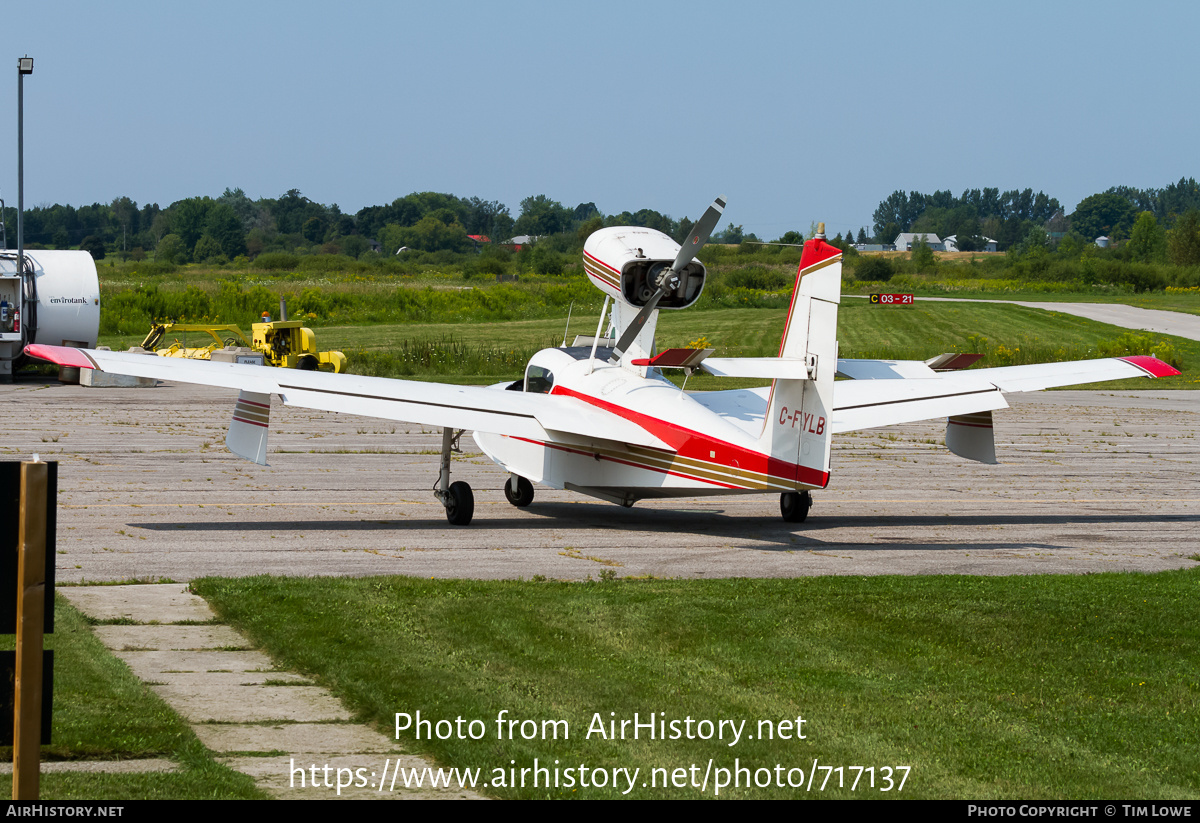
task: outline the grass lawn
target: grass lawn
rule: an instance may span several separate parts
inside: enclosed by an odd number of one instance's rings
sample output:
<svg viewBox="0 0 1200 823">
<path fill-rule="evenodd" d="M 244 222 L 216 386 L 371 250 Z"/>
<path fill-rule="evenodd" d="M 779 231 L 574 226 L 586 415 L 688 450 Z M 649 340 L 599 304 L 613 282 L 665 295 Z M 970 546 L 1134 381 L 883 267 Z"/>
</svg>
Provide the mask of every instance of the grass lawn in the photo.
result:
<svg viewBox="0 0 1200 823">
<path fill-rule="evenodd" d="M 354 373 L 465 383 L 485 383 L 517 378 L 534 351 L 595 332 L 600 294 L 578 276 L 524 278 L 519 284 L 499 284 L 478 278 L 466 280 L 460 274 L 427 272 L 418 276 L 369 276 L 341 274 L 272 275 L 188 269 L 186 286 L 197 290 L 179 306 L 212 300 L 212 310 L 227 314 L 240 299 L 256 303 L 280 291 L 292 295 L 294 315 L 312 322 L 320 348 L 346 352 Z M 842 302 L 838 324 L 842 357 L 922 360 L 950 350 L 985 353 L 980 368 L 1150 352 L 1184 367 L 1185 375 L 1156 382 L 1155 389 L 1200 387 L 1200 342 L 1132 331 L 1060 313 L 990 303 L 925 303 L 906 307 L 874 305 L 851 298 Z M 776 354 L 786 314 L 787 295 L 721 287 L 724 275 L 715 275 L 714 298 L 703 297 L 692 311 L 662 311 L 659 321 L 658 346 L 685 346 L 706 341 L 721 356 L 768 356 Z M 1013 289 L 1000 292 L 960 292 L 955 289 L 1001 281 L 930 281 L 924 291 L 984 298 L 1109 302 L 1200 313 L 1200 295 L 1189 293 L 1047 293 L 1012 281 Z M 132 291 L 141 281 L 130 275 L 105 278 L 105 290 L 115 300 L 103 325 L 125 331 L 102 335 L 101 344 L 120 350 L 139 343 L 147 330 L 132 318 L 113 324 L 111 313 L 149 311 L 157 300 Z M 150 288 L 181 295 L 184 273 L 161 276 Z M 701 391 L 734 386 L 731 382 L 697 376 L 688 387 Z M 236 317 L 247 332 L 257 314 L 243 306 Z M 1096 386 L 1104 389 L 1145 387 L 1140 380 Z M 850 283 L 848 291 L 877 290 L 884 284 Z M 234 277 L 234 293 L 218 285 L 227 277 Z M 573 304 L 574 313 L 567 331 L 566 309 Z M 918 293 L 928 278 L 915 278 Z"/>
<path fill-rule="evenodd" d="M 839 314 L 841 357 L 921 360 L 953 350 L 986 353 L 981 367 L 1109 356 L 1104 347 L 1124 338 L 1139 354 L 1168 347 L 1183 366 L 1183 376 L 1155 380 L 1154 389 L 1200 389 L 1200 341 L 1136 332 L 1074 316 L 1003 304 L 981 303 L 923 303 L 911 306 L 880 306 L 856 299 L 843 301 Z M 346 351 L 351 370 L 385 376 L 479 384 L 520 377 L 526 360 L 540 348 L 562 344 L 566 317 L 489 323 L 424 323 L 323 327 L 316 330 L 319 347 Z M 785 311 L 753 308 L 661 313 L 658 335 L 660 347 L 684 346 L 705 337 L 720 356 L 770 356 L 777 355 Z M 697 374 L 687 383 L 690 390 L 713 390 L 748 385 Z M 571 321 L 568 342 L 577 334 L 594 334 L 597 316 L 575 316 Z M 1092 388 L 1140 390 L 1151 387 L 1147 381 L 1136 379 L 1096 385 Z M 424 361 L 401 363 L 400 353 L 411 351 L 423 355 Z M 119 341 L 101 341 L 118 349 Z"/>
<path fill-rule="evenodd" d="M 500 797 L 620 797 L 624 788 L 520 787 L 520 769 L 534 766 L 639 769 L 631 797 L 712 797 L 720 769 L 746 768 L 772 785 L 722 789 L 720 797 L 882 797 L 884 766 L 897 783 L 908 766 L 902 797 L 991 799 L 1086 798 L 1200 799 L 1200 624 L 1194 618 L 1200 568 L 1181 572 L 1076 576 L 807 578 L 786 580 L 430 581 L 402 578 L 332 579 L 204 579 L 193 585 L 223 617 L 283 663 L 331 688 L 360 716 L 392 735 L 398 711 L 433 721 L 480 720 L 478 740 L 401 737 L 448 767 L 481 768 L 483 781 L 517 768 L 517 783 L 485 790 Z M 634 713 L 680 723 L 678 739 L 608 739 L 594 731 L 596 722 L 632 720 Z M 823 793 L 778 787 L 776 765 L 809 773 L 817 762 L 817 785 L 834 768 Z M 699 739 L 699 720 L 745 722 L 740 739 Z M 540 724 L 531 739 L 498 735 L 496 719 L 505 710 L 506 718 Z M 570 738 L 542 739 L 541 722 L 565 719 Z M 769 739 L 759 721 L 793 721 L 787 739 Z M 694 764 L 684 785 L 662 784 Z M 697 784 L 711 761 L 712 776 L 703 790 Z M 874 767 L 875 789 L 868 788 L 865 767 Z"/>
<path fill-rule="evenodd" d="M 217 763 L 185 722 L 94 637 L 85 617 L 61 598 L 56 598 L 55 633 L 46 637 L 46 646 L 55 649 L 53 743 L 42 750 L 42 761 L 105 761 L 144 758 L 168 758 L 178 763 L 178 771 L 168 773 L 42 773 L 40 797 L 44 800 L 214 799 L 223 798 L 257 799 L 265 797 L 248 777 Z M 12 774 L 0 775 L 0 793 L 11 797 Z M 0 757 L 12 761 L 12 747 L 0 747 Z M 14 648 L 14 636 L 4 636 L 5 648 Z"/>
</svg>

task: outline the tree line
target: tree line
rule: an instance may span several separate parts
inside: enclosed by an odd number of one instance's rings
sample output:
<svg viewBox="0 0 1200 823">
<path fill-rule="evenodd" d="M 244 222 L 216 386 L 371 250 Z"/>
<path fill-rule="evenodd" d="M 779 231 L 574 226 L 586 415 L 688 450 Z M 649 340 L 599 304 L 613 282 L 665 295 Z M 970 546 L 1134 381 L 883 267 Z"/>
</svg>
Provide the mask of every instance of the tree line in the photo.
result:
<svg viewBox="0 0 1200 823">
<path fill-rule="evenodd" d="M 152 252 L 157 260 L 176 263 L 255 258 L 267 252 L 340 254 L 356 258 L 371 253 L 392 254 L 399 250 L 466 252 L 478 247 L 472 236 L 483 236 L 498 244 L 517 236 L 545 237 L 563 235 L 582 238 L 604 225 L 636 225 L 659 229 L 673 236 L 684 237 L 693 224 L 686 216 L 678 220 L 649 208 L 605 216 L 593 203 L 582 203 L 572 208 L 541 194 L 523 199 L 516 219 L 503 203 L 434 192 L 411 193 L 385 205 L 366 206 L 353 215 L 343 213 L 337 204 L 323 205 L 292 189 L 279 197 L 251 200 L 241 188 L 226 189 L 220 197 L 190 197 L 161 208 L 157 203 L 141 206 L 127 197 L 118 197 L 110 203 L 79 207 L 58 204 L 27 209 L 24 214 L 24 239 L 29 248 L 85 248 L 98 258 L 114 253 L 139 258 Z M 735 242 L 755 237 L 732 224 L 715 238 Z M 16 208 L 5 208 L 9 247 L 15 246 Z"/>
<path fill-rule="evenodd" d="M 957 198 L 948 191 L 935 191 L 932 195 L 896 190 L 880 203 L 873 216 L 875 237 L 877 243 L 891 243 L 900 232 L 926 232 L 944 237 L 956 234 L 960 251 L 980 250 L 982 237 L 997 240 L 1000 250 L 1010 250 L 1026 242 L 1032 232 L 1043 232 L 1054 243 L 1069 235 L 1091 242 L 1104 235 L 1114 241 L 1132 241 L 1137 221 L 1143 221 L 1141 235 L 1151 234 L 1147 214 L 1164 234 L 1155 248 L 1166 249 L 1165 233 L 1175 229 L 1178 222 L 1191 212 L 1200 211 L 1200 186 L 1194 178 L 1183 178 L 1162 188 L 1139 189 L 1120 185 L 1084 198 L 1072 213 L 1066 214 L 1057 199 L 1028 188 L 1002 192 L 997 188 L 969 189 Z"/>
<path fill-rule="evenodd" d="M 250 199 L 240 188 L 226 189 L 220 197 L 190 197 L 161 208 L 157 203 L 140 206 L 124 195 L 107 204 L 37 206 L 24 212 L 25 242 L 31 248 L 85 248 L 98 258 L 114 253 L 138 259 L 152 253 L 159 262 L 176 263 L 252 259 L 269 252 L 338 254 L 356 258 L 375 254 L 390 255 L 403 248 L 424 252 L 464 253 L 480 248 L 473 235 L 501 244 L 517 236 L 556 237 L 555 252 L 574 251 L 592 231 L 605 226 L 634 225 L 660 230 L 682 242 L 694 222 L 647 209 L 605 215 L 591 202 L 569 207 L 542 194 L 523 199 L 516 219 L 502 202 L 435 192 L 410 193 L 385 205 L 367 206 L 352 215 L 310 199 L 294 188 L 277 198 Z M 1057 199 L 1031 189 L 1003 191 L 997 188 L 967 189 L 959 197 L 946 190 L 928 194 L 898 190 L 880 202 L 873 216 L 874 242 L 890 244 L 901 231 L 957 236 L 960 251 L 982 250 L 986 237 L 998 241 L 1001 250 L 1021 251 L 1030 245 L 1091 242 L 1101 235 L 1132 244 L 1135 259 L 1193 265 L 1193 226 L 1200 225 L 1200 186 L 1194 178 L 1184 178 L 1163 188 L 1138 189 L 1121 185 L 1085 198 L 1068 216 Z M 731 223 L 713 235 L 713 243 L 736 244 L 759 239 Z M 840 246 L 871 241 L 864 228 L 833 239 Z M 4 209 L 9 247 L 15 246 L 16 209 Z M 802 243 L 804 235 L 793 229 L 776 240 L 783 243 Z"/>
</svg>

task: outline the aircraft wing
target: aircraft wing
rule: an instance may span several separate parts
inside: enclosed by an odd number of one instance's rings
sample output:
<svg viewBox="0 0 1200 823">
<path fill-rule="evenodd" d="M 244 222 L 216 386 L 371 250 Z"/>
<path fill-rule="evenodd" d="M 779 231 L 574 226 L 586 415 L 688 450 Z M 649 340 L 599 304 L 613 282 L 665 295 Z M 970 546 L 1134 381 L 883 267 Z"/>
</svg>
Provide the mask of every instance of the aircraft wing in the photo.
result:
<svg viewBox="0 0 1200 823">
<path fill-rule="evenodd" d="M 1181 373 L 1168 364 L 1152 356 L 1136 355 L 1122 357 L 979 369 L 943 374 L 941 379 L 954 381 L 970 375 L 984 378 L 1005 392 L 1019 392 L 1137 377 L 1163 377 L 1177 375 Z"/>
<path fill-rule="evenodd" d="M 838 433 L 943 417 L 953 417 L 1006 408 L 1003 392 L 1018 392 L 1136 377 L 1161 377 L 1179 374 L 1177 370 L 1156 358 L 1147 356 L 1129 356 L 1115 358 L 978 369 L 945 373 L 929 378 L 848 380 L 835 383 L 831 431 Z"/>
<path fill-rule="evenodd" d="M 29 355 L 61 365 L 159 380 L 222 387 L 261 397 L 260 404 L 276 393 L 285 405 L 409 422 L 420 425 L 488 432 L 553 441 L 557 432 L 669 450 L 668 445 L 633 422 L 573 398 L 476 387 L 186 359 L 35 344 L 25 348 Z M 235 416 L 244 411 L 241 398 Z"/>
</svg>

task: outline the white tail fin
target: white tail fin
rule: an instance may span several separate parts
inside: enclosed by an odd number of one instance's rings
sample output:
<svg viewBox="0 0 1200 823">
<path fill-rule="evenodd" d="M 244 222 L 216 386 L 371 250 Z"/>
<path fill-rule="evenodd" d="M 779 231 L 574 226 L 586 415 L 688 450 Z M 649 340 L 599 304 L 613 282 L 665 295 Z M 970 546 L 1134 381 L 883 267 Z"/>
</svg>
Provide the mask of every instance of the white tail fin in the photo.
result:
<svg viewBox="0 0 1200 823">
<path fill-rule="evenodd" d="M 778 379 L 773 382 L 763 431 L 760 437 L 760 447 L 773 458 L 793 467 L 787 474 L 794 477 L 797 488 L 824 488 L 829 480 L 833 385 L 837 367 L 837 316 L 841 284 L 841 250 L 826 243 L 822 233 L 805 243 L 780 352 L 780 358 L 805 361 L 808 380 Z"/>
</svg>

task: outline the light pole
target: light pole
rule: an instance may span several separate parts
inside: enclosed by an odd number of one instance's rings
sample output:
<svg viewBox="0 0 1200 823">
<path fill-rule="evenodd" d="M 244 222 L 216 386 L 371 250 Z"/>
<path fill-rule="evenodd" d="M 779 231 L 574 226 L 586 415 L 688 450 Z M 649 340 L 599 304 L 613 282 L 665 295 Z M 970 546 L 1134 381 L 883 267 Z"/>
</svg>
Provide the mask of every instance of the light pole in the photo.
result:
<svg viewBox="0 0 1200 823">
<path fill-rule="evenodd" d="M 17 228 L 18 252 L 18 273 L 24 285 L 23 211 L 23 81 L 25 76 L 33 73 L 33 59 L 27 55 L 18 59 L 18 224 Z"/>
</svg>

